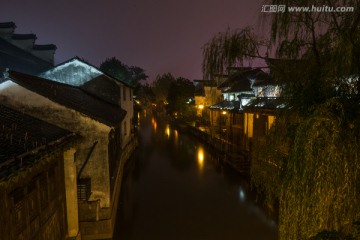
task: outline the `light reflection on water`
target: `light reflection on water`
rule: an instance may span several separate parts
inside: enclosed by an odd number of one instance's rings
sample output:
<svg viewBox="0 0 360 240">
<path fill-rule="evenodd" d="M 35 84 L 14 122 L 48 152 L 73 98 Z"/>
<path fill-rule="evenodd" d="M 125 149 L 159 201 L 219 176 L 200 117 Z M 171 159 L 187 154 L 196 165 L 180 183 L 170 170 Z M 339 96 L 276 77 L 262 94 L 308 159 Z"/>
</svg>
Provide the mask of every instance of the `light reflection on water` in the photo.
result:
<svg viewBox="0 0 360 240">
<path fill-rule="evenodd" d="M 169 240 L 193 240 L 215 240 L 219 239 L 230 240 L 234 239 L 277 240 L 277 226 L 254 201 L 255 197 L 251 194 L 249 184 L 237 174 L 219 161 L 217 157 L 210 153 L 207 148 L 193 139 L 172 128 L 169 124 L 151 117 L 149 113 L 147 118 L 142 115 L 139 136 L 139 146 L 137 150 L 126 169 L 127 175 L 123 182 L 121 197 L 114 239 L 129 240 Z"/>
<path fill-rule="evenodd" d="M 168 123 L 166 126 L 165 133 L 168 138 L 170 138 L 170 126 Z"/>
<path fill-rule="evenodd" d="M 199 146 L 197 150 L 197 160 L 200 173 L 201 172 L 204 166 L 204 151 L 203 147 Z"/>
</svg>

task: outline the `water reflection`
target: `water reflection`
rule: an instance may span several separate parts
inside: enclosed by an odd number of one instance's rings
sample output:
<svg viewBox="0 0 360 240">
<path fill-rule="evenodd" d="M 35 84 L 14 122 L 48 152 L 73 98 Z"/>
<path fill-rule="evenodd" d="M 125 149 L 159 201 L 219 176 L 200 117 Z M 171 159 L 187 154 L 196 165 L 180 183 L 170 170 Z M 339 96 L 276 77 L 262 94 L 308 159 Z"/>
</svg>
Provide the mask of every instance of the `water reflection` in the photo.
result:
<svg viewBox="0 0 360 240">
<path fill-rule="evenodd" d="M 157 123 L 155 119 L 153 117 L 152 119 L 152 125 L 155 132 L 156 132 L 157 127 Z M 146 114 L 145 115 L 146 117 Z"/>
<path fill-rule="evenodd" d="M 244 202 L 246 197 L 245 192 L 242 186 L 240 186 L 239 189 L 239 200 L 242 202 Z"/>
<path fill-rule="evenodd" d="M 174 133 L 174 140 L 176 147 L 178 144 L 178 132 L 175 128 Z"/>
<path fill-rule="evenodd" d="M 199 145 L 197 152 L 197 159 L 198 165 L 200 172 L 202 171 L 204 164 L 204 149 L 200 146 Z"/>
<path fill-rule="evenodd" d="M 220 239 L 229 240 L 235 239 L 272 240 L 277 240 L 277 227 L 274 223 L 254 201 L 255 197 L 251 194 L 249 184 L 237 174 L 219 161 L 207 148 L 187 135 L 178 132 L 165 122 L 155 118 L 148 113 L 148 117 L 142 116 L 139 131 L 139 146 L 133 157 L 129 162 L 125 171 L 127 175 L 123 181 L 120 202 L 115 230 L 114 240 L 169 240 L 216 240 Z"/>
<path fill-rule="evenodd" d="M 166 126 L 165 133 L 168 138 L 170 138 L 170 127 L 168 123 Z"/>
</svg>

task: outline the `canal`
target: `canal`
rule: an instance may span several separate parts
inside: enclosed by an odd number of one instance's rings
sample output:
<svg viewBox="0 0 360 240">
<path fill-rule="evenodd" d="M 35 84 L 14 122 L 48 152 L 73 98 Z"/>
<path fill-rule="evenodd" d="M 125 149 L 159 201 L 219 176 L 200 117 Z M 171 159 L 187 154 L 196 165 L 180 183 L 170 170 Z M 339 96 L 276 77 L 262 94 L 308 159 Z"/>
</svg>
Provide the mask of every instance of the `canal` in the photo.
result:
<svg viewBox="0 0 360 240">
<path fill-rule="evenodd" d="M 221 163 L 218 158 L 212 156 L 204 145 L 172 128 L 165 122 L 157 120 L 152 116 L 146 115 L 140 117 L 139 134 L 139 146 L 126 167 L 115 229 L 114 240 L 228 240 L 236 239 L 251 240 L 273 240 L 278 239 L 277 226 L 275 222 L 265 214 L 264 210 L 254 201 L 255 195 L 251 193 L 249 183 L 231 169 Z"/>
</svg>

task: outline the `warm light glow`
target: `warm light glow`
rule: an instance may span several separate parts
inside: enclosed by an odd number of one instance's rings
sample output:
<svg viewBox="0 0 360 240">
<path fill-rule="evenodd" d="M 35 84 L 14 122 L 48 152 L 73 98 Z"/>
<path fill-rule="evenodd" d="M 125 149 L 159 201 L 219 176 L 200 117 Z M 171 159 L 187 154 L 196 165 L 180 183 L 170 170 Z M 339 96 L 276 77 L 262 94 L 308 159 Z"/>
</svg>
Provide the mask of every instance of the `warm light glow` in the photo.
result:
<svg viewBox="0 0 360 240">
<path fill-rule="evenodd" d="M 155 131 L 156 131 L 157 127 L 157 124 L 154 118 L 152 118 L 152 124 Z"/>
<path fill-rule="evenodd" d="M 169 139 L 170 136 L 170 129 L 169 125 L 167 125 L 165 131 L 165 133 Z"/>
<path fill-rule="evenodd" d="M 197 158 L 199 169 L 202 170 L 204 163 L 204 151 L 202 147 L 199 147 L 197 153 Z"/>
<path fill-rule="evenodd" d="M 203 109 L 204 107 L 204 105 L 199 105 L 198 107 L 199 109 Z"/>
<path fill-rule="evenodd" d="M 175 142 L 176 146 L 178 143 L 178 131 L 176 130 L 174 130 Z"/>
<path fill-rule="evenodd" d="M 275 120 L 275 117 L 273 116 L 268 116 L 268 129 L 270 129 L 273 124 Z"/>
<path fill-rule="evenodd" d="M 223 111 L 222 114 L 225 115 L 228 113 L 225 111 Z"/>
</svg>

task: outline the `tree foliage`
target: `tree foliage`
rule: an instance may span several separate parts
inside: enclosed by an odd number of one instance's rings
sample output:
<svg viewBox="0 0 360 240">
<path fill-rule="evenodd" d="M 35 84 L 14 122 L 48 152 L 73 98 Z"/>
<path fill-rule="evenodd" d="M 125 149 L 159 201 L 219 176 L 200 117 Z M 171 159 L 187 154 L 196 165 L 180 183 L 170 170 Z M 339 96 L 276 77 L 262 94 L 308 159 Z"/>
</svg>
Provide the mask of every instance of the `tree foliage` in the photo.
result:
<svg viewBox="0 0 360 240">
<path fill-rule="evenodd" d="M 155 94 L 157 103 L 163 103 L 166 101 L 170 87 L 171 83 L 175 81 L 175 79 L 172 75 L 171 73 L 166 73 L 162 75 L 158 75 L 152 85 L 154 94 Z"/>
<path fill-rule="evenodd" d="M 102 62 L 100 66 L 100 70 L 115 78 L 125 82 L 135 87 L 135 88 L 139 86 L 141 80 L 145 80 L 149 77 L 145 74 L 145 72 L 142 68 L 135 66 L 130 66 L 130 67 L 125 64 L 124 65 L 121 61 L 114 57 L 110 58 L 108 58 L 103 62 Z"/>
<path fill-rule="evenodd" d="M 212 38 L 203 48 L 203 53 L 204 59 L 202 67 L 203 69 L 204 77 L 210 79 L 216 75 L 224 74 L 228 66 L 242 65 L 245 60 L 250 60 L 255 57 L 259 57 L 259 51 L 262 45 L 266 46 L 266 42 L 262 39 L 254 35 L 251 28 L 244 28 L 246 29 L 237 30 L 233 31 L 229 29 L 223 33 L 219 33 Z"/>
<path fill-rule="evenodd" d="M 193 83 L 190 80 L 180 77 L 173 81 L 171 82 L 167 98 L 168 104 L 168 113 L 172 114 L 173 113 L 178 111 L 180 115 L 185 118 L 189 118 L 191 116 L 195 116 L 194 108 L 194 104 L 191 104 L 190 99 L 194 99 L 194 95 L 195 87 Z"/>
<path fill-rule="evenodd" d="M 268 200 L 280 199 L 279 233 L 281 239 L 307 239 L 322 232 L 337 232 L 339 236 L 359 236 L 354 233 L 354 222 L 360 219 L 360 183 L 359 178 L 360 158 L 360 102 L 360 19 L 360 0 L 271 0 L 268 4 L 292 6 L 303 6 L 354 7 L 354 12 L 286 12 L 271 15 L 271 33 L 269 37 L 272 48 L 276 48 L 276 55 L 267 59 L 272 75 L 283 88 L 282 92 L 285 108 L 277 114 L 275 124 L 265 142 L 254 143 L 254 150 L 252 168 L 252 183 L 268 196 Z M 205 47 L 203 69 L 205 75 L 221 71 L 227 67 L 242 62 L 255 53 L 259 47 L 251 45 L 261 43 L 255 35 L 250 33 L 245 35 L 243 30 L 217 34 Z M 228 47 L 237 42 L 240 47 Z"/>
</svg>

